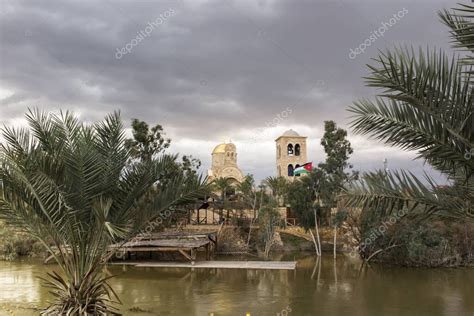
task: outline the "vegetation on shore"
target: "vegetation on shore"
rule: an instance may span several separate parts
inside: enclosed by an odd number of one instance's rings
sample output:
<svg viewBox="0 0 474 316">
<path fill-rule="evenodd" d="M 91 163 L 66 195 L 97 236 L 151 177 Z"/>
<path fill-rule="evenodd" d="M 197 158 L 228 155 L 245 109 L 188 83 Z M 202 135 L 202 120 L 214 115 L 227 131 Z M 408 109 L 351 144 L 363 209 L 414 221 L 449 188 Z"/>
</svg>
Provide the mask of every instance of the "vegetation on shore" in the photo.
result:
<svg viewBox="0 0 474 316">
<path fill-rule="evenodd" d="M 424 181 L 405 171 L 377 171 L 364 174 L 360 182 L 352 184 L 346 195 L 347 206 L 364 207 L 361 216 L 361 240 L 380 227 L 381 223 L 391 220 L 396 213 L 403 209 L 404 216 L 393 223 L 388 231 L 360 246 L 362 258 L 409 265 L 444 266 L 471 264 L 474 250 L 471 242 L 464 242 L 473 239 L 472 226 L 474 219 L 474 160 L 471 155 L 474 142 L 473 92 L 474 42 L 474 6 L 460 5 L 456 10 L 439 12 L 442 22 L 448 26 L 458 54 L 452 57 L 435 49 L 416 52 L 409 48 L 398 48 L 381 54 L 375 59 L 376 65 L 369 65 L 370 73 L 366 79 L 368 86 L 383 90 L 374 100 L 364 100 L 357 102 L 349 109 L 353 114 L 352 128 L 356 133 L 370 136 L 387 144 L 406 150 L 412 150 L 418 152 L 418 157 L 445 176 L 449 180 L 449 185 L 439 186 L 427 174 Z"/>
<path fill-rule="evenodd" d="M 362 220 L 362 242 L 359 247 L 360 253 L 363 258 L 373 257 L 372 261 L 394 265 L 424 267 L 447 267 L 470 266 L 474 265 L 474 223 L 456 220 L 434 219 L 423 221 L 416 221 L 409 217 L 403 218 L 393 225 L 385 219 L 375 219 L 377 213 L 366 211 Z M 383 234 L 379 233 L 377 239 L 370 236 L 379 231 L 383 227 L 387 227 Z"/>
<path fill-rule="evenodd" d="M 22 256 L 27 256 L 36 257 L 45 255 L 45 250 L 43 246 L 35 239 L 26 233 L 20 232 L 19 233 L 18 228 L 9 226 L 0 220 L 0 260 L 4 260 L 11 261 L 16 259 Z"/>
</svg>

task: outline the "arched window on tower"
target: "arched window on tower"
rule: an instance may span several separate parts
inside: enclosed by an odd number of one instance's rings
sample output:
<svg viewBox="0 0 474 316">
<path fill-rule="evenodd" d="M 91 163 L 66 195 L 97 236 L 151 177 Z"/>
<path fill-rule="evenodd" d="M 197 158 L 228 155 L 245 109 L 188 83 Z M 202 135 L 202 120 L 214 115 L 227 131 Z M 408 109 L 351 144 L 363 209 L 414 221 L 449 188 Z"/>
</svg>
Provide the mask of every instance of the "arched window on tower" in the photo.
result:
<svg viewBox="0 0 474 316">
<path fill-rule="evenodd" d="M 292 177 L 294 174 L 294 169 L 292 164 L 289 164 L 288 167 L 288 176 Z"/>
<path fill-rule="evenodd" d="M 296 169 L 301 166 L 298 164 L 296 164 L 294 168 L 295 169 Z M 299 172 L 298 174 L 294 175 L 298 177 L 299 176 L 300 176 Z"/>
<path fill-rule="evenodd" d="M 298 144 L 296 144 L 294 150 L 295 148 L 294 152 L 295 150 L 295 156 L 300 156 L 300 145 Z"/>
<path fill-rule="evenodd" d="M 288 144 L 287 149 L 288 156 L 293 156 L 294 152 L 293 146 L 292 144 Z"/>
</svg>

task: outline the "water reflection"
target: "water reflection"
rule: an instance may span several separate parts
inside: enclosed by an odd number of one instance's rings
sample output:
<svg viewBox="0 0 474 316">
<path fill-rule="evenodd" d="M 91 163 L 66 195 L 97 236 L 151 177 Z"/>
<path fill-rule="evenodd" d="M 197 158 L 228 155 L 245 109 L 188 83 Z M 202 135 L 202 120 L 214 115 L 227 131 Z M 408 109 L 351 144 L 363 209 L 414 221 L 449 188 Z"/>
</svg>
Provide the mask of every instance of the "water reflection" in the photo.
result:
<svg viewBox="0 0 474 316">
<path fill-rule="evenodd" d="M 319 258 L 307 256 L 299 258 L 296 271 L 211 269 L 180 269 L 136 268 L 124 265 L 108 267 L 107 272 L 117 276 L 110 282 L 123 301 L 122 311 L 127 315 L 208 315 L 213 312 L 215 316 L 228 315 L 274 315 L 289 306 L 292 311 L 290 315 L 473 315 L 474 303 L 472 299 L 473 269 L 413 269 L 372 266 L 362 266 L 359 260 L 341 257 L 334 261 L 331 256 Z M 15 315 L 36 315 L 37 311 L 27 309 L 32 306 L 45 306 L 48 295 L 36 277 L 55 267 L 35 262 L 0 262 L 0 314 L 7 310 L 15 310 Z M 135 306 L 150 313 L 135 313 L 128 310 Z M 284 256 L 282 260 L 292 260 L 294 256 Z"/>
</svg>

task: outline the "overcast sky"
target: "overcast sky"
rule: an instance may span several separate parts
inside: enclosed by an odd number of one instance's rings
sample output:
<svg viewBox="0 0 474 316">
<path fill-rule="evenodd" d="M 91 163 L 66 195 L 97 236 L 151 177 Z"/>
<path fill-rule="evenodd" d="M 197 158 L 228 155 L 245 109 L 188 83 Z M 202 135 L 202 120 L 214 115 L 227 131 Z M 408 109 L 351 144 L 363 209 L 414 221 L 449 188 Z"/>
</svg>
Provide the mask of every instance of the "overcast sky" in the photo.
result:
<svg viewBox="0 0 474 316">
<path fill-rule="evenodd" d="M 258 180 L 276 173 L 274 139 L 290 127 L 308 138 L 308 159 L 316 163 L 325 159 L 320 143 L 324 120 L 334 119 L 341 127 L 348 128 L 349 114 L 346 109 L 354 100 L 373 97 L 378 91 L 364 86 L 363 76 L 367 73 L 366 65 L 381 50 L 399 45 L 428 46 L 450 50 L 447 28 L 438 21 L 437 10 L 454 6 L 456 1 L 335 0 L 315 1 L 293 0 L 235 0 L 117 1 L 113 0 L 93 1 L 11 1 L 1 0 L 0 14 L 0 124 L 24 125 L 23 115 L 28 107 L 37 107 L 49 111 L 71 109 L 85 121 L 95 121 L 115 110 L 120 110 L 128 126 L 131 118 L 140 118 L 152 124 L 161 123 L 172 140 L 171 151 L 192 155 L 202 160 L 204 172 L 209 167 L 212 147 L 230 138 L 237 146 L 240 166 L 244 173 L 253 173 Z M 355 152 L 351 159 L 356 169 L 364 171 L 382 167 L 382 159 L 387 157 L 390 169 L 406 168 L 417 174 L 430 169 L 418 161 L 413 161 L 415 154 L 384 146 L 379 142 L 353 134 L 348 130 Z M 358 56 L 349 54 L 400 11 L 401 17 Z"/>
</svg>

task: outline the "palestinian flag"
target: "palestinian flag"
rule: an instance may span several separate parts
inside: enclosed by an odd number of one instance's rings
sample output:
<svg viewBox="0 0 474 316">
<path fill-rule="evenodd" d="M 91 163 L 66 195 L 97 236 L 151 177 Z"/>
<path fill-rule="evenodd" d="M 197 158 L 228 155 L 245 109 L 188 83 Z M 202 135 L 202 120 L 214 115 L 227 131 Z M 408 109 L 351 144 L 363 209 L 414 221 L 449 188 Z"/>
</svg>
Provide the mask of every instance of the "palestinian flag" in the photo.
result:
<svg viewBox="0 0 474 316">
<path fill-rule="evenodd" d="M 308 174 L 312 169 L 312 162 L 308 162 L 310 163 L 305 163 L 305 164 L 294 169 L 294 174 L 295 176 L 303 174 Z"/>
</svg>

